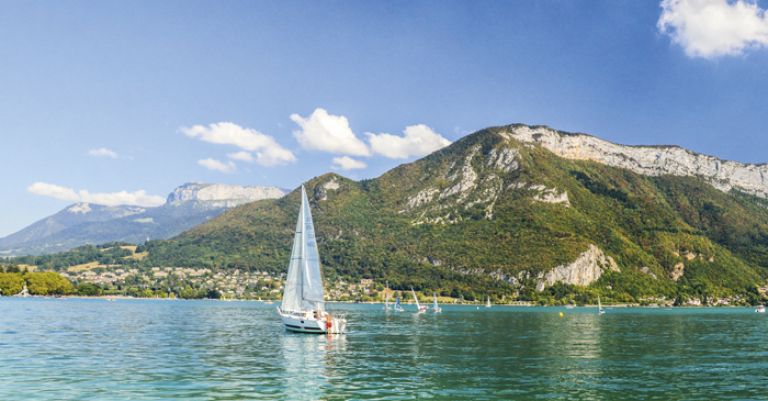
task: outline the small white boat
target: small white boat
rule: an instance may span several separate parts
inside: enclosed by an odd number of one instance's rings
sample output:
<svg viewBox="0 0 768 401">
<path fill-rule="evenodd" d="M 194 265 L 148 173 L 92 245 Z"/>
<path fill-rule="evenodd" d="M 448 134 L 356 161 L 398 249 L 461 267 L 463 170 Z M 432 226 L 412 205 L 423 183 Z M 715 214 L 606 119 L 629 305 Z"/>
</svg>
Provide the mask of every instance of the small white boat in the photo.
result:
<svg viewBox="0 0 768 401">
<path fill-rule="evenodd" d="M 427 308 L 427 306 L 425 305 L 420 305 L 420 304 L 413 288 L 411 288 L 411 290 L 417 309 L 416 314 L 420 314 L 426 312 Z"/>
<path fill-rule="evenodd" d="M 602 306 L 599 295 L 598 298 L 598 315 L 602 315 L 606 313 Z"/>
<path fill-rule="evenodd" d="M 487 308 L 491 308 L 492 306 L 489 295 L 487 298 L 487 300 L 485 306 Z"/>
<path fill-rule="evenodd" d="M 756 313 L 765 313 L 766 311 L 766 307 L 763 305 L 759 305 L 755 310 Z"/>
<path fill-rule="evenodd" d="M 284 292 L 281 306 L 277 308 L 279 314 L 286 329 L 295 332 L 307 333 L 340 334 L 346 331 L 346 318 L 330 315 L 325 309 L 323 282 L 320 266 L 320 261 L 311 213 L 304 186 L 301 186 L 301 205 L 298 217 L 291 257 L 284 287 Z"/>
<path fill-rule="evenodd" d="M 434 313 L 440 313 L 442 310 L 438 304 L 436 293 L 433 293 L 433 304 L 432 309 Z"/>
</svg>

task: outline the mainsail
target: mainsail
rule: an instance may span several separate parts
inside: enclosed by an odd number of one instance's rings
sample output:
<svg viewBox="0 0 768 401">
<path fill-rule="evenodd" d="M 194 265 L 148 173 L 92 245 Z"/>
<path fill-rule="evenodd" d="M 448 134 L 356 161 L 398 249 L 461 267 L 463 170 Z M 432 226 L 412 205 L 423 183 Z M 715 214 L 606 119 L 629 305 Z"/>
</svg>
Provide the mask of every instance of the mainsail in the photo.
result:
<svg viewBox="0 0 768 401">
<path fill-rule="evenodd" d="M 285 312 L 324 311 L 324 295 L 319 257 L 310 208 L 304 187 L 301 187 L 301 204 L 294 239 L 291 258 L 286 279 L 281 309 Z"/>
</svg>

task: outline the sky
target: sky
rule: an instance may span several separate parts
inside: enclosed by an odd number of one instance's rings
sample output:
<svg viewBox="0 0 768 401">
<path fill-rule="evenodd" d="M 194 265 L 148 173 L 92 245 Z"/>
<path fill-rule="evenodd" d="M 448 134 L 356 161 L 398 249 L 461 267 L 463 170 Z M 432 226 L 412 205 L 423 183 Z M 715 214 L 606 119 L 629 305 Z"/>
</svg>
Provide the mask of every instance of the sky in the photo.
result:
<svg viewBox="0 0 768 401">
<path fill-rule="evenodd" d="M 725 0 L 423 1 L 70 1 L 8 1 L 0 3 L 0 186 L 0 236 L 7 235 L 74 202 L 157 206 L 173 188 L 189 181 L 290 188 L 331 170 L 353 179 L 373 178 L 402 163 L 412 161 L 482 128 L 515 123 L 542 124 L 565 131 L 589 133 L 614 142 L 626 144 L 673 144 L 722 158 L 753 163 L 768 162 L 766 124 L 768 113 L 768 20 L 766 1 Z"/>
</svg>

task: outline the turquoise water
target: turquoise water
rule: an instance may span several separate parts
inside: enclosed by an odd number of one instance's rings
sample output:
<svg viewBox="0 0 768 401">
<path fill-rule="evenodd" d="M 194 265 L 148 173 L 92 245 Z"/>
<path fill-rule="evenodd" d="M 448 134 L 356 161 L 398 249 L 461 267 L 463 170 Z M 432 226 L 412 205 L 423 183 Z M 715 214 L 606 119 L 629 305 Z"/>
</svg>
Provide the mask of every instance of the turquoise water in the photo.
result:
<svg viewBox="0 0 768 401">
<path fill-rule="evenodd" d="M 46 299 L 0 299 L 0 400 L 260 400 L 264 399 L 307 400 L 395 400 L 418 399 L 459 400 L 727 400 L 768 399 L 768 317 L 748 309 L 611 309 L 600 318 L 593 309 L 526 308 L 496 307 L 490 309 L 446 306 L 442 315 L 386 314 L 375 305 L 330 305 L 331 310 L 344 311 L 350 321 L 350 334 L 334 337 L 285 333 L 272 305 L 249 302 Z"/>
</svg>

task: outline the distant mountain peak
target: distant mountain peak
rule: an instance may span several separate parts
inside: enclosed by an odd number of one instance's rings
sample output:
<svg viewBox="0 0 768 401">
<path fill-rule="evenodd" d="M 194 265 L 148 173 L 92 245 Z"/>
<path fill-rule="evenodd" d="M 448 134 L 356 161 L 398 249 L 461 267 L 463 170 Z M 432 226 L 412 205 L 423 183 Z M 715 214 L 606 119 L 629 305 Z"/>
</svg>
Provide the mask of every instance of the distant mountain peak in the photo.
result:
<svg viewBox="0 0 768 401">
<path fill-rule="evenodd" d="M 175 206 L 190 202 L 196 202 L 211 207 L 232 207 L 251 202 L 263 199 L 270 199 L 282 197 L 286 193 L 281 189 L 276 187 L 260 186 L 247 186 L 220 184 L 211 184 L 194 182 L 192 183 L 187 183 L 175 189 L 167 198 L 167 204 Z"/>
<path fill-rule="evenodd" d="M 190 182 L 177 188 L 168 196 L 166 205 L 150 208 L 126 205 L 110 206 L 82 202 L 71 205 L 59 212 L 34 223 L 18 232 L 0 239 L 0 254 L 35 254 L 56 252 L 89 243 L 100 243 L 117 241 L 139 243 L 148 238 L 168 238 L 216 216 L 228 208 L 263 199 L 281 198 L 286 192 L 276 187 L 254 186 L 244 186 Z"/>
<path fill-rule="evenodd" d="M 67 208 L 67 211 L 74 214 L 85 214 L 91 212 L 91 208 L 89 203 L 77 203 Z"/>
</svg>

